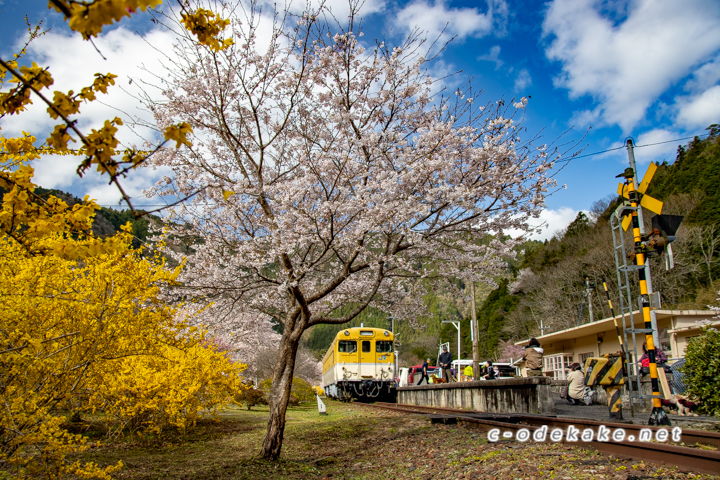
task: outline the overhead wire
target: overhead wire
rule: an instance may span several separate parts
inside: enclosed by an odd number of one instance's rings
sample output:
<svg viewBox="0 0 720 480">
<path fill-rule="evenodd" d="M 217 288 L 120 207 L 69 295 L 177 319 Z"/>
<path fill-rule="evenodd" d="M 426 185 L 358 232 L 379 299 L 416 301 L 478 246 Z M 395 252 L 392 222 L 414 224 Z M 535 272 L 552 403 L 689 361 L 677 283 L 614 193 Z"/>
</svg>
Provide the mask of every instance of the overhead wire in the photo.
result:
<svg viewBox="0 0 720 480">
<path fill-rule="evenodd" d="M 602 151 L 582 155 L 574 156 L 569 157 L 571 158 L 557 160 L 556 163 L 565 162 L 566 163 L 578 158 L 588 157 L 618 150 L 626 148 L 626 145 L 621 145 L 621 146 Z M 641 145 L 634 145 L 634 148 L 640 148 L 669 143 L 690 139 L 693 139 L 697 137 L 705 137 L 709 135 L 708 133 L 705 133 L 682 138 L 647 144 Z"/>
<path fill-rule="evenodd" d="M 588 157 L 602 154 L 626 148 L 626 144 L 621 146 L 602 151 L 582 155 L 574 156 L 564 160 L 562 159 L 557 160 L 555 163 L 559 163 L 563 162 L 568 163 L 573 160 L 580 158 Z M 709 135 L 709 133 L 695 135 L 681 138 L 641 145 L 634 145 L 634 148 L 640 148 L 675 142 L 690 139 L 705 137 Z M 151 205 L 138 205 L 138 208 L 151 207 L 162 207 L 168 205 L 162 204 L 153 204 Z M 120 206 L 118 205 L 100 205 L 98 206 L 110 208 Z M 213 204 L 205 204 L 205 206 L 215 205 Z"/>
</svg>

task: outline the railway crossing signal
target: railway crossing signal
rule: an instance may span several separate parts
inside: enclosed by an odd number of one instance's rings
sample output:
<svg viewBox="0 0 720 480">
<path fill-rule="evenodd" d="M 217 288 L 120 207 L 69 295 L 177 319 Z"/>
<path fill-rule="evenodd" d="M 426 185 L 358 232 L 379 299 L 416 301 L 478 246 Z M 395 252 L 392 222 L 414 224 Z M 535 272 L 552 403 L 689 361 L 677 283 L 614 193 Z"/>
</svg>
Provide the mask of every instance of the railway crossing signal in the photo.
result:
<svg viewBox="0 0 720 480">
<path fill-rule="evenodd" d="M 663 202 L 647 195 L 645 193 L 657 169 L 657 165 L 651 162 L 641 182 L 638 186 L 636 191 L 640 199 L 640 206 L 649 210 L 659 215 L 662 213 Z M 626 199 L 630 200 L 629 191 L 629 182 L 619 183 L 617 193 Z M 624 172 L 616 177 L 623 177 L 627 179 L 632 179 L 634 172 L 632 168 L 627 168 Z M 631 222 L 631 214 L 623 218 L 622 225 L 623 229 L 627 230 Z"/>
<path fill-rule="evenodd" d="M 674 260 L 671 243 L 676 239 L 676 233 L 684 217 L 677 215 L 667 215 L 663 214 L 652 217 L 652 226 L 653 230 L 652 234 L 655 238 L 649 239 L 648 246 L 655 249 L 659 256 L 666 252 L 665 259 L 666 270 L 674 268 Z"/>
<path fill-rule="evenodd" d="M 652 162 L 637 190 L 634 175 L 635 165 L 632 140 L 628 139 L 627 143 L 630 162 L 631 167 L 618 176 L 625 179 L 625 183 L 618 188 L 619 193 L 629 199 L 630 203 L 629 215 L 623 219 L 623 228 L 627 219 L 632 223 L 635 249 L 635 262 L 639 278 L 639 283 L 642 313 L 644 321 L 644 327 L 651 380 L 653 408 L 648 423 L 650 425 L 670 425 L 670 421 L 662 407 L 661 401 L 656 358 L 656 326 L 652 317 L 649 300 L 652 289 L 649 272 L 645 264 L 647 248 L 643 242 L 643 233 L 640 221 L 639 214 L 644 201 L 648 209 L 660 215 L 663 203 L 644 194 L 658 167 Z"/>
</svg>

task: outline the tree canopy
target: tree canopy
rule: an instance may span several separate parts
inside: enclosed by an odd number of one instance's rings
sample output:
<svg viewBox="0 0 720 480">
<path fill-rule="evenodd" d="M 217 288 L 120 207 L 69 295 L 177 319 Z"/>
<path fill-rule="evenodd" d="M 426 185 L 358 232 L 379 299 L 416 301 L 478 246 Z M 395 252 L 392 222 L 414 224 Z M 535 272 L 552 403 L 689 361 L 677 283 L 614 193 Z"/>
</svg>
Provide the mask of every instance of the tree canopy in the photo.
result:
<svg viewBox="0 0 720 480">
<path fill-rule="evenodd" d="M 502 257 L 513 254 L 510 244 L 499 241 L 505 229 L 529 230 L 528 221 L 538 216 L 552 179 L 548 175 L 555 154 L 551 149 L 523 137 L 513 116 L 526 105 L 526 98 L 507 106 L 503 101 L 482 105 L 470 86 L 446 97 L 433 91 L 434 81 L 424 70 L 427 61 L 417 35 L 396 46 L 363 44 L 353 11 L 347 23 L 339 25 L 321 9 L 296 17 L 284 12 L 261 12 L 253 4 L 251 13 L 238 19 L 228 12 L 236 43 L 216 53 L 189 41 L 181 44 L 163 87 L 167 101 L 150 103 L 159 128 L 188 123 L 192 147 L 159 151 L 149 163 L 172 168 L 175 175 L 157 193 L 182 196 L 200 192 L 177 209 L 172 220 L 204 241 L 195 247 L 182 280 L 185 293 L 234 306 L 238 319 L 276 319 L 283 324 L 281 345 L 269 399 L 271 415 L 262 455 L 275 459 L 280 453 L 285 410 L 289 397 L 296 352 L 304 330 L 317 325 L 346 323 L 373 305 L 400 319 L 414 319 L 421 313 L 425 285 L 417 281 L 451 277 L 484 280 L 503 269 Z M 263 19 L 272 23 L 272 33 L 258 31 Z M 489 233 L 495 240 L 482 241 Z"/>
</svg>

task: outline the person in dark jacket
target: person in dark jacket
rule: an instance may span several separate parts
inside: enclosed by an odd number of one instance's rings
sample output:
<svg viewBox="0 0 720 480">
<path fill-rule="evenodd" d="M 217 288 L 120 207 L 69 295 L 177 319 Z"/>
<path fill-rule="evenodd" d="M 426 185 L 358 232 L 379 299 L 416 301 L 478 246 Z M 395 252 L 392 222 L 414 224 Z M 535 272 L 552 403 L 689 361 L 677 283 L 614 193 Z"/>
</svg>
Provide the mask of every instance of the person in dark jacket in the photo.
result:
<svg viewBox="0 0 720 480">
<path fill-rule="evenodd" d="M 426 359 L 422 366 L 422 373 L 421 378 L 417 385 L 419 385 L 422 383 L 423 379 L 426 381 L 426 384 L 429 384 L 428 368 L 429 366 L 430 359 Z"/>
<path fill-rule="evenodd" d="M 449 383 L 454 381 L 451 371 L 451 367 L 453 359 L 452 354 L 448 351 L 447 347 L 443 347 L 443 352 L 439 358 L 439 365 L 442 370 L 442 377 L 445 381 Z"/>
<path fill-rule="evenodd" d="M 493 367 L 493 365 L 492 361 L 488 360 L 486 363 L 486 374 L 482 377 L 486 380 L 492 380 L 497 378 L 496 372 L 495 371 L 495 367 Z"/>
</svg>

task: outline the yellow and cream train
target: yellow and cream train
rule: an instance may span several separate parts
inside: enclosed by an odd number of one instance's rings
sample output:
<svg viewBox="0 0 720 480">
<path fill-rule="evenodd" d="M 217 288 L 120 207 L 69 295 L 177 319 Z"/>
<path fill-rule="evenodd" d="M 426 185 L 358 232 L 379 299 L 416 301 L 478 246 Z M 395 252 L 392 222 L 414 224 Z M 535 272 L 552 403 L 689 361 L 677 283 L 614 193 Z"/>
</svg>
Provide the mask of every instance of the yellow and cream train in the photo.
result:
<svg viewBox="0 0 720 480">
<path fill-rule="evenodd" d="M 394 396 L 395 358 L 393 334 L 385 329 L 360 327 L 342 330 L 336 336 L 323 359 L 323 372 L 322 383 L 326 395 L 335 399 L 347 400 L 351 398 L 362 400 L 390 399 Z"/>
</svg>

